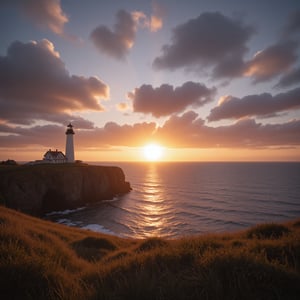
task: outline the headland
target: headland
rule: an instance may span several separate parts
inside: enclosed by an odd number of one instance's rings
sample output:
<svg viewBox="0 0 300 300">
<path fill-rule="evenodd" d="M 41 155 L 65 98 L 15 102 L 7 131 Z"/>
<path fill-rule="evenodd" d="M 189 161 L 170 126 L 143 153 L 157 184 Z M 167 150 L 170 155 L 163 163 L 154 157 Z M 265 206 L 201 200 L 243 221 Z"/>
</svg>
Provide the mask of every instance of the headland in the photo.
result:
<svg viewBox="0 0 300 300">
<path fill-rule="evenodd" d="M 63 164 L 48 164 L 26 165 L 4 165 L 0 166 L 0 200 L 5 206 L 33 215 L 40 216 L 45 213 L 55 210 L 71 209 L 86 205 L 86 204 L 108 199 L 113 199 L 115 196 L 127 193 L 131 190 L 130 184 L 125 181 L 125 176 L 123 170 L 116 166 L 95 166 L 79 163 L 67 163 Z"/>
</svg>

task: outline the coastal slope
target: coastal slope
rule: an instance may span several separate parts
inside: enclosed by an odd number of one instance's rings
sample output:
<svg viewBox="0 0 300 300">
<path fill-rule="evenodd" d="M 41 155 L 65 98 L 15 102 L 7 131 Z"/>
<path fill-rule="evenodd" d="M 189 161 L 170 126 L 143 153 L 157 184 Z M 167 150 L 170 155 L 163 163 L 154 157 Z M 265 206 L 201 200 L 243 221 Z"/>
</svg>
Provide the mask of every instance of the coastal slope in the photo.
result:
<svg viewBox="0 0 300 300">
<path fill-rule="evenodd" d="M 0 200 L 6 206 L 33 215 L 40 215 L 55 210 L 70 209 L 106 199 L 111 199 L 115 196 L 129 192 L 131 188 L 129 183 L 125 181 L 125 175 L 121 168 L 112 166 L 94 166 L 82 164 L 44 164 L 42 165 L 2 166 L 0 169 Z"/>
<path fill-rule="evenodd" d="M 0 299 L 87 299 L 131 299 L 170 299 L 174 300 L 195 299 L 227 300 L 238 299 L 279 299 L 298 300 L 300 293 L 300 219 L 283 224 L 262 224 L 241 232 L 221 234 L 214 234 L 170 240 L 155 237 L 144 240 L 125 239 L 61 225 L 38 219 L 4 207 L 0 207 Z"/>
</svg>

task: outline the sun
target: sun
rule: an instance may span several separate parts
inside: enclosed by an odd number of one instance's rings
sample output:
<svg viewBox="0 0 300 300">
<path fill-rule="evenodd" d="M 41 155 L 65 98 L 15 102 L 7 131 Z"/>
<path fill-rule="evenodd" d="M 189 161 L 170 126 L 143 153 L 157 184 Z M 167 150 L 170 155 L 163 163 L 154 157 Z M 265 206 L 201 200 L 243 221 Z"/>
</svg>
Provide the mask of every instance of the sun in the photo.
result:
<svg viewBox="0 0 300 300">
<path fill-rule="evenodd" d="M 163 154 L 163 147 L 157 144 L 148 144 L 143 147 L 143 154 L 146 160 L 151 161 L 156 161 L 160 160 Z"/>
</svg>

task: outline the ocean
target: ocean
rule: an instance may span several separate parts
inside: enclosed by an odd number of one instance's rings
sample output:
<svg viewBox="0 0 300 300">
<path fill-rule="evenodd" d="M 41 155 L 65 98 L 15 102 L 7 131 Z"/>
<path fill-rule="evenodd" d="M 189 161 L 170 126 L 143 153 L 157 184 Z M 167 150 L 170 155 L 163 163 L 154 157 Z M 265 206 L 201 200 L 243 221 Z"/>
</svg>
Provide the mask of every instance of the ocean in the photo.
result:
<svg viewBox="0 0 300 300">
<path fill-rule="evenodd" d="M 47 218 L 59 223 L 115 235 L 122 237 L 143 238 L 154 236 L 173 238 L 207 233 L 228 232 L 240 230 L 259 223 L 285 221 L 300 217 L 300 163 L 229 163 L 225 162 L 207 163 L 174 162 L 170 163 L 129 163 L 121 162 L 119 163 L 92 163 L 98 165 L 116 165 L 122 168 L 133 190 L 125 195 L 77 209 L 50 213 Z"/>
</svg>

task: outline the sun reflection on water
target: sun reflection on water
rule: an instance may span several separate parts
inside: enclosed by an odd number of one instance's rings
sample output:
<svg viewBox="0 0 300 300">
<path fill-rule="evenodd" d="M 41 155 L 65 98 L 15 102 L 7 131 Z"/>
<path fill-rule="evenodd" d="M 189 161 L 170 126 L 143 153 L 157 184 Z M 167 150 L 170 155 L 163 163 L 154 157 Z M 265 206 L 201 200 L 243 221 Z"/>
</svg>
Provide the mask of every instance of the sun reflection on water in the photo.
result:
<svg viewBox="0 0 300 300">
<path fill-rule="evenodd" d="M 141 213 L 141 221 L 145 231 L 144 234 L 146 237 L 155 236 L 161 236 L 162 234 L 161 232 L 165 225 L 165 220 L 163 216 L 166 209 L 164 201 L 164 190 L 161 184 L 161 180 L 157 171 L 157 164 L 150 164 L 148 170 L 145 180 L 144 193 L 144 201 Z"/>
</svg>

